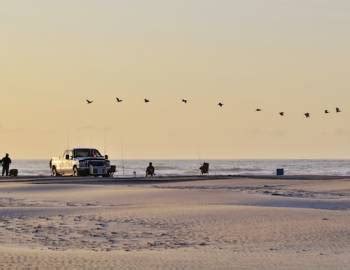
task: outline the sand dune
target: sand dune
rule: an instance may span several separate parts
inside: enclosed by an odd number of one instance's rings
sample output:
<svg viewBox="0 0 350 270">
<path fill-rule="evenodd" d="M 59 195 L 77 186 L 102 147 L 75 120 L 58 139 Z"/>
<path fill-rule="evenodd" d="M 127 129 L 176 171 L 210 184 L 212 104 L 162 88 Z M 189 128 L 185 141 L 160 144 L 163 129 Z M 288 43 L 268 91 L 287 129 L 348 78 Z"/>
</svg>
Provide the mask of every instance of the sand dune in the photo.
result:
<svg viewBox="0 0 350 270">
<path fill-rule="evenodd" d="M 345 179 L 317 180 L 239 179 L 162 182 L 154 181 L 148 184 L 117 183 L 101 184 L 89 181 L 74 183 L 74 179 L 65 178 L 64 183 L 54 182 L 0 183 L 0 269 L 110 269 L 319 269 L 348 269 L 350 248 L 350 181 Z"/>
</svg>

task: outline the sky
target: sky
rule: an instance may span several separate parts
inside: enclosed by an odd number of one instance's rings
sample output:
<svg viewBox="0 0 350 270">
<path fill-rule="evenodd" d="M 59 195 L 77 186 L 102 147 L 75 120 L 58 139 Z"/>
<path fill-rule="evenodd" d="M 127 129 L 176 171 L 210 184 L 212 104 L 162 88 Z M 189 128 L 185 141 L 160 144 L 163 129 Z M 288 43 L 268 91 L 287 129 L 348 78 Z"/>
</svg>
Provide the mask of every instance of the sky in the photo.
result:
<svg viewBox="0 0 350 270">
<path fill-rule="evenodd" d="M 86 146 L 96 147 L 116 159 L 183 159 L 310 158 L 350 158 L 350 52 L 350 2 L 345 0 L 165 0 L 63 0 L 59 1 L 37 0 L 1 0 L 0 9 L 0 154 L 8 152 L 16 159 L 47 159 L 59 155 L 67 148 Z M 336 106 L 342 107 L 344 113 L 334 114 Z M 189 98 L 189 105 L 180 103 L 181 98 Z M 311 119 L 304 119 L 304 112 L 311 112 Z M 124 99 L 124 103 L 116 104 L 116 96 Z M 219 100 L 226 104 L 221 110 L 217 106 Z M 93 104 L 85 105 L 86 98 L 94 100 Z M 284 110 L 287 116 L 282 118 L 277 114 Z M 142 102 L 146 97 L 152 101 L 149 105 Z M 323 115 L 323 109 L 329 109 L 332 113 Z M 264 109 L 261 113 L 254 112 L 257 107 Z"/>
</svg>

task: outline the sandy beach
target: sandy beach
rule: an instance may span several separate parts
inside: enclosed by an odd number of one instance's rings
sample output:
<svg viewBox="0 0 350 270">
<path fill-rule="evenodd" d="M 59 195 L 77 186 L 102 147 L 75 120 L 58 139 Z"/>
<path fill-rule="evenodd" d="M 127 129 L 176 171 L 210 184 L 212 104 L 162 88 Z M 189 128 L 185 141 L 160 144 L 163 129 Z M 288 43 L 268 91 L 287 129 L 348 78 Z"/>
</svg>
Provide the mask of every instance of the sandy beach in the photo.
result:
<svg viewBox="0 0 350 270">
<path fill-rule="evenodd" d="M 149 182 L 142 180 L 117 180 L 58 178 L 22 178 L 15 182 L 4 179 L 0 184 L 0 269 L 86 269 L 349 269 L 350 259 L 350 181 L 346 179 L 331 179 L 316 177 L 293 179 L 258 179 L 237 177 L 224 179 L 183 179 L 156 179 Z"/>
<path fill-rule="evenodd" d="M 307 1 L 285 0 L 183 0 L 120 1 L 78 0 L 45 1 L 1 0 L 0 27 L 0 270 L 158 270 L 350 270 L 350 57 L 350 1 L 311 0 Z"/>
</svg>

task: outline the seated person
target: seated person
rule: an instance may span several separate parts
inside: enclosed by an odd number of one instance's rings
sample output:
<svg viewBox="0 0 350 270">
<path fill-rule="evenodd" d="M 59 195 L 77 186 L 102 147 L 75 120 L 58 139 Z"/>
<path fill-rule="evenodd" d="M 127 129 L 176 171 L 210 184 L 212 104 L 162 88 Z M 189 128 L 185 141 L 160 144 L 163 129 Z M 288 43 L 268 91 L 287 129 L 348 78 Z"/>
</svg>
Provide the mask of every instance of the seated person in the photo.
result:
<svg viewBox="0 0 350 270">
<path fill-rule="evenodd" d="M 202 175 L 205 174 L 209 174 L 209 163 L 203 163 L 203 164 L 200 168 Z"/>
<path fill-rule="evenodd" d="M 151 176 L 152 178 L 155 174 L 155 168 L 154 168 L 152 163 L 153 162 L 149 163 L 149 165 L 146 170 L 146 177 Z"/>
</svg>

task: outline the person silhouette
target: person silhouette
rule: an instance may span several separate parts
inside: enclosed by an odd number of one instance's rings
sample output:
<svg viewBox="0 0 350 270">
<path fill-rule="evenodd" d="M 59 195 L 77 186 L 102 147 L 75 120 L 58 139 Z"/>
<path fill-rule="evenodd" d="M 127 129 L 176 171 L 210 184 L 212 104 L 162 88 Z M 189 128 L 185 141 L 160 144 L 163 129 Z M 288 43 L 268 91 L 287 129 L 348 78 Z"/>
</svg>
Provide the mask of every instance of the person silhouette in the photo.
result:
<svg viewBox="0 0 350 270">
<path fill-rule="evenodd" d="M 1 161 L 1 163 L 3 168 L 2 172 L 2 176 L 3 176 L 6 174 L 7 177 L 9 175 L 9 171 L 10 165 L 12 162 L 10 158 L 8 153 L 7 152 L 5 156 Z"/>
<path fill-rule="evenodd" d="M 152 178 L 155 174 L 155 168 L 153 166 L 152 162 L 150 162 L 149 165 L 146 170 L 146 177 L 151 176 Z"/>
</svg>

